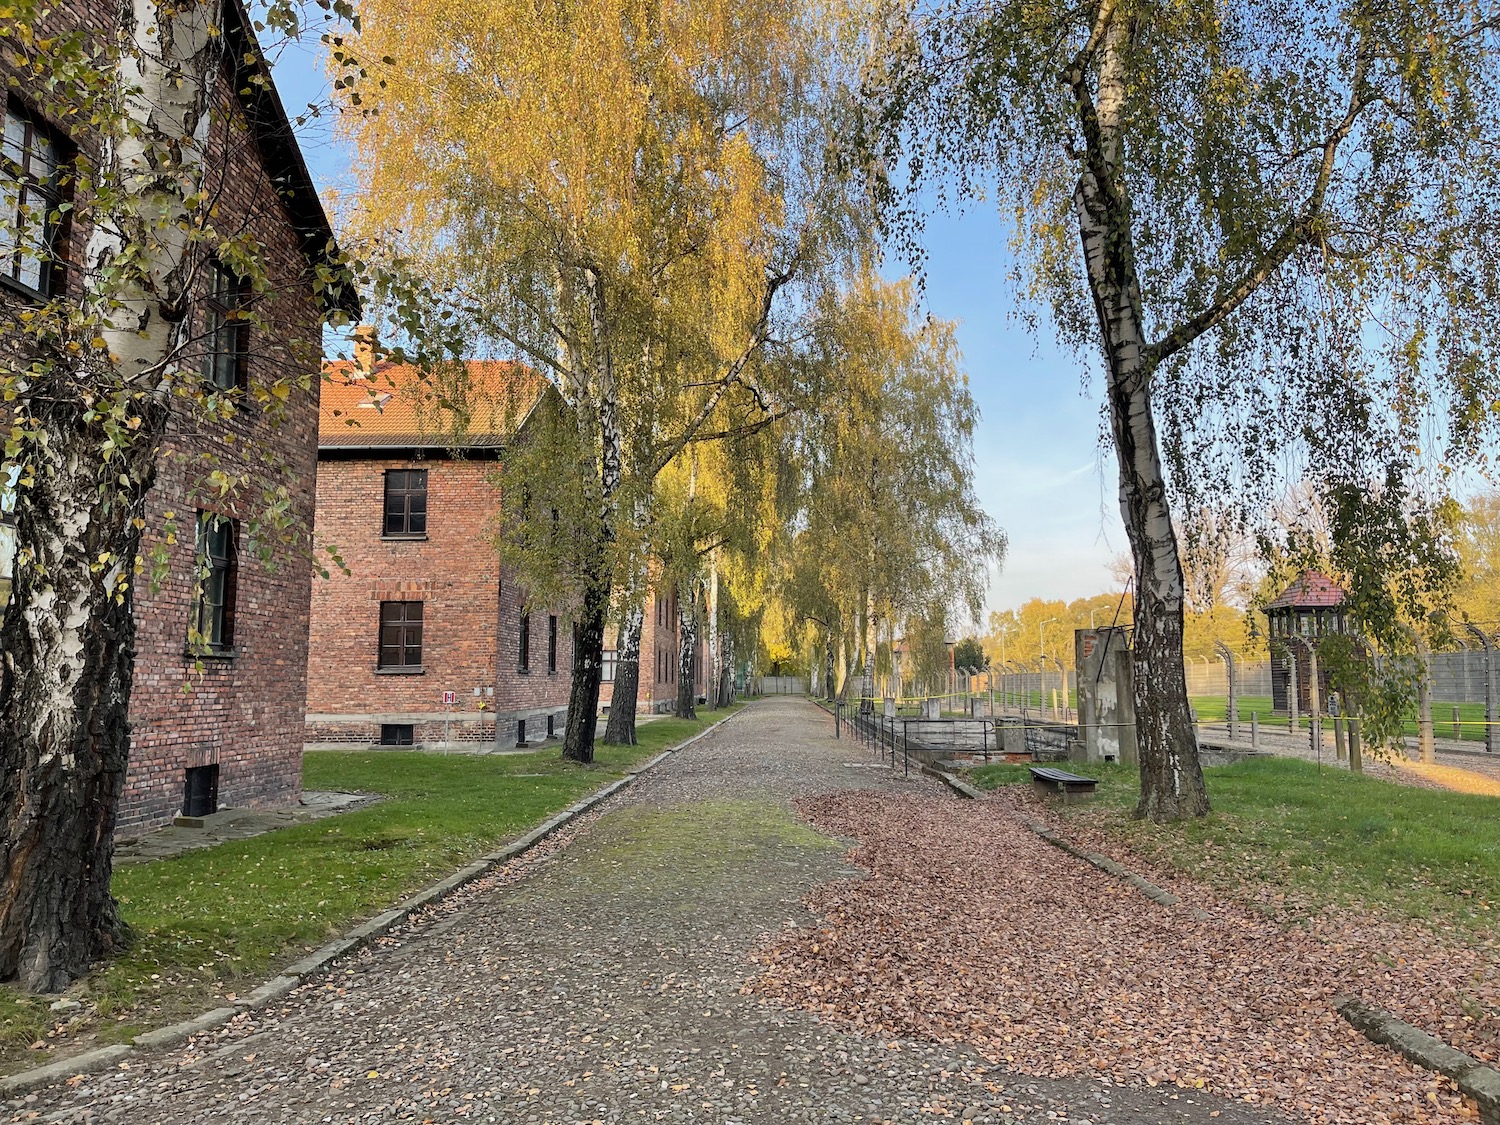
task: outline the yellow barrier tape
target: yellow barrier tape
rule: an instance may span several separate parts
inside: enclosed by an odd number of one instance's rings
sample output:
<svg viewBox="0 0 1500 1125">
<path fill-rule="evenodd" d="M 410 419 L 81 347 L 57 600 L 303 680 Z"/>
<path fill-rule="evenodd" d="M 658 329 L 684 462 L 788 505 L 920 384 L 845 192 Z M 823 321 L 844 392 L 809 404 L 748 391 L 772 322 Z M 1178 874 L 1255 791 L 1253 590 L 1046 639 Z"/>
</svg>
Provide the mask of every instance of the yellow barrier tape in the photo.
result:
<svg viewBox="0 0 1500 1125">
<path fill-rule="evenodd" d="M 1406 760 L 1398 757 L 1394 762 L 1398 767 L 1423 777 L 1447 789 L 1467 794 L 1500 797 L 1500 781 L 1478 772 L 1457 767 Z"/>
</svg>

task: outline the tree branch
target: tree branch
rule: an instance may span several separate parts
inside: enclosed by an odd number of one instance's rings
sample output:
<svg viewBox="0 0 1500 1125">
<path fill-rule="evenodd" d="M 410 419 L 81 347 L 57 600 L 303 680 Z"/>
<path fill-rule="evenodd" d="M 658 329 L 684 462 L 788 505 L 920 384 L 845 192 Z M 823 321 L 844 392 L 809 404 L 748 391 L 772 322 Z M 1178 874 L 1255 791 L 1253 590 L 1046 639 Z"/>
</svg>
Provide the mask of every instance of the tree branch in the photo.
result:
<svg viewBox="0 0 1500 1125">
<path fill-rule="evenodd" d="M 1368 70 L 1367 41 L 1362 34 L 1352 76 L 1349 103 L 1344 117 L 1323 142 L 1317 176 L 1305 202 L 1276 238 L 1238 280 L 1220 293 L 1210 305 L 1195 316 L 1179 325 L 1146 350 L 1147 367 L 1152 369 L 1224 321 L 1299 249 L 1315 236 L 1333 174 L 1338 150 L 1366 108 L 1385 99 L 1379 92 L 1365 89 Z"/>
<path fill-rule="evenodd" d="M 789 282 L 795 271 L 795 263 L 785 270 L 768 275 L 760 312 L 749 341 L 744 350 L 733 360 L 720 378 L 714 381 L 715 387 L 689 423 L 679 435 L 667 443 L 664 450 L 653 462 L 651 476 L 653 480 L 685 447 L 692 442 L 733 385 L 740 383 L 748 387 L 760 403 L 765 403 L 759 389 L 743 379 L 744 372 L 750 361 L 768 337 L 771 315 L 776 295 Z"/>
</svg>

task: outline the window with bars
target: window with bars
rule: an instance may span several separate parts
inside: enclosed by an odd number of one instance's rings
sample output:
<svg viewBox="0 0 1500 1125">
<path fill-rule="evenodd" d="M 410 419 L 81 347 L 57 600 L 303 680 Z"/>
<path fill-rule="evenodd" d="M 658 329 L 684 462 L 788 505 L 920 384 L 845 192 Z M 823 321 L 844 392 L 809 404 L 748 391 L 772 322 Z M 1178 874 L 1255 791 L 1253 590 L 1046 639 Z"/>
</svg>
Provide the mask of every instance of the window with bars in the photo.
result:
<svg viewBox="0 0 1500 1125">
<path fill-rule="evenodd" d="M 236 577 L 235 559 L 238 521 L 212 513 L 199 511 L 197 515 L 194 598 L 189 643 L 191 651 L 198 655 L 223 655 L 232 650 Z"/>
<path fill-rule="evenodd" d="M 557 669 L 558 639 L 558 618 L 554 615 L 549 615 L 548 622 L 548 674 L 556 673 Z"/>
<path fill-rule="evenodd" d="M 0 145 L 0 275 L 35 296 L 48 297 L 61 289 L 61 271 L 58 267 L 60 184 L 61 144 L 48 127 L 13 101 L 4 105 L 3 141 Z"/>
<path fill-rule="evenodd" d="M 385 489 L 382 533 L 384 537 L 401 538 L 425 538 L 427 529 L 427 499 L 428 477 L 427 470 L 388 470 L 385 474 Z"/>
<path fill-rule="evenodd" d="M 380 624 L 378 668 L 397 671 L 422 671 L 423 603 L 419 601 L 394 601 L 380 603 Z"/>
<path fill-rule="evenodd" d="M 206 382 L 218 390 L 233 390 L 245 386 L 248 370 L 249 323 L 243 318 L 248 307 L 249 288 L 245 281 L 217 261 L 210 261 L 208 272 L 208 290 L 204 300 L 204 342 L 203 376 Z"/>
<path fill-rule="evenodd" d="M 530 631 L 529 613 L 522 613 L 519 620 L 518 639 L 518 671 L 524 672 L 529 670 Z"/>
</svg>

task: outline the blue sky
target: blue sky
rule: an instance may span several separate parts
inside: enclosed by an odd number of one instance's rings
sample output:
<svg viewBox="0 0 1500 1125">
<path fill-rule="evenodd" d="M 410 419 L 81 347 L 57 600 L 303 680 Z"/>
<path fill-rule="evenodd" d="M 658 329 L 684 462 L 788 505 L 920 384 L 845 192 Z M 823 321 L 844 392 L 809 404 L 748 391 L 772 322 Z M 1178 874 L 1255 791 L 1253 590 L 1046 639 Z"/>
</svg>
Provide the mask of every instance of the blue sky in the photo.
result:
<svg viewBox="0 0 1500 1125">
<path fill-rule="evenodd" d="M 1014 315 L 1016 308 L 1005 279 L 1009 262 L 1005 230 L 996 210 L 991 206 L 964 216 L 933 215 L 926 226 L 926 303 L 933 316 L 954 320 L 980 417 L 975 433 L 976 488 L 985 508 L 1007 533 L 1010 545 L 1005 565 L 990 579 L 989 609 L 1012 608 L 1033 597 L 1074 599 L 1110 588 L 1109 560 L 1127 547 L 1118 512 L 1113 454 L 1099 447 L 1099 395 L 1097 383 L 1085 392 L 1079 360 L 1056 349 L 1046 329 L 1035 338 Z M 295 44 L 282 51 L 273 70 L 287 110 L 295 117 L 309 103 L 327 105 L 327 85 L 315 51 Z M 349 188 L 348 155 L 336 140 L 327 117 L 309 122 L 298 130 L 307 163 L 321 191 Z M 888 272 L 903 272 L 906 263 L 892 259 Z"/>
</svg>

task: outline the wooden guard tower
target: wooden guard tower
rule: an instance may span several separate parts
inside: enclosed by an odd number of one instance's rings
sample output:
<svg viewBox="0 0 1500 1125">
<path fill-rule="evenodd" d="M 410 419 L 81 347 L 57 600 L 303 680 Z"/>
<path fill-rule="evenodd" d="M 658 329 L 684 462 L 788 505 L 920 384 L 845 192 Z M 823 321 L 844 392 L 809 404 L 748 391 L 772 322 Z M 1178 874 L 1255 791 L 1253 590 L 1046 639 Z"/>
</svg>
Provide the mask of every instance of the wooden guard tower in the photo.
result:
<svg viewBox="0 0 1500 1125">
<path fill-rule="evenodd" d="M 1288 714 L 1290 690 L 1295 669 L 1296 707 L 1299 713 L 1326 712 L 1330 691 L 1328 673 L 1316 659 L 1317 648 L 1325 636 L 1349 632 L 1348 618 L 1343 606 L 1346 591 L 1326 575 L 1310 570 L 1304 572 L 1265 608 L 1269 630 L 1273 711 Z M 1318 690 L 1313 694 L 1315 668 Z"/>
</svg>

